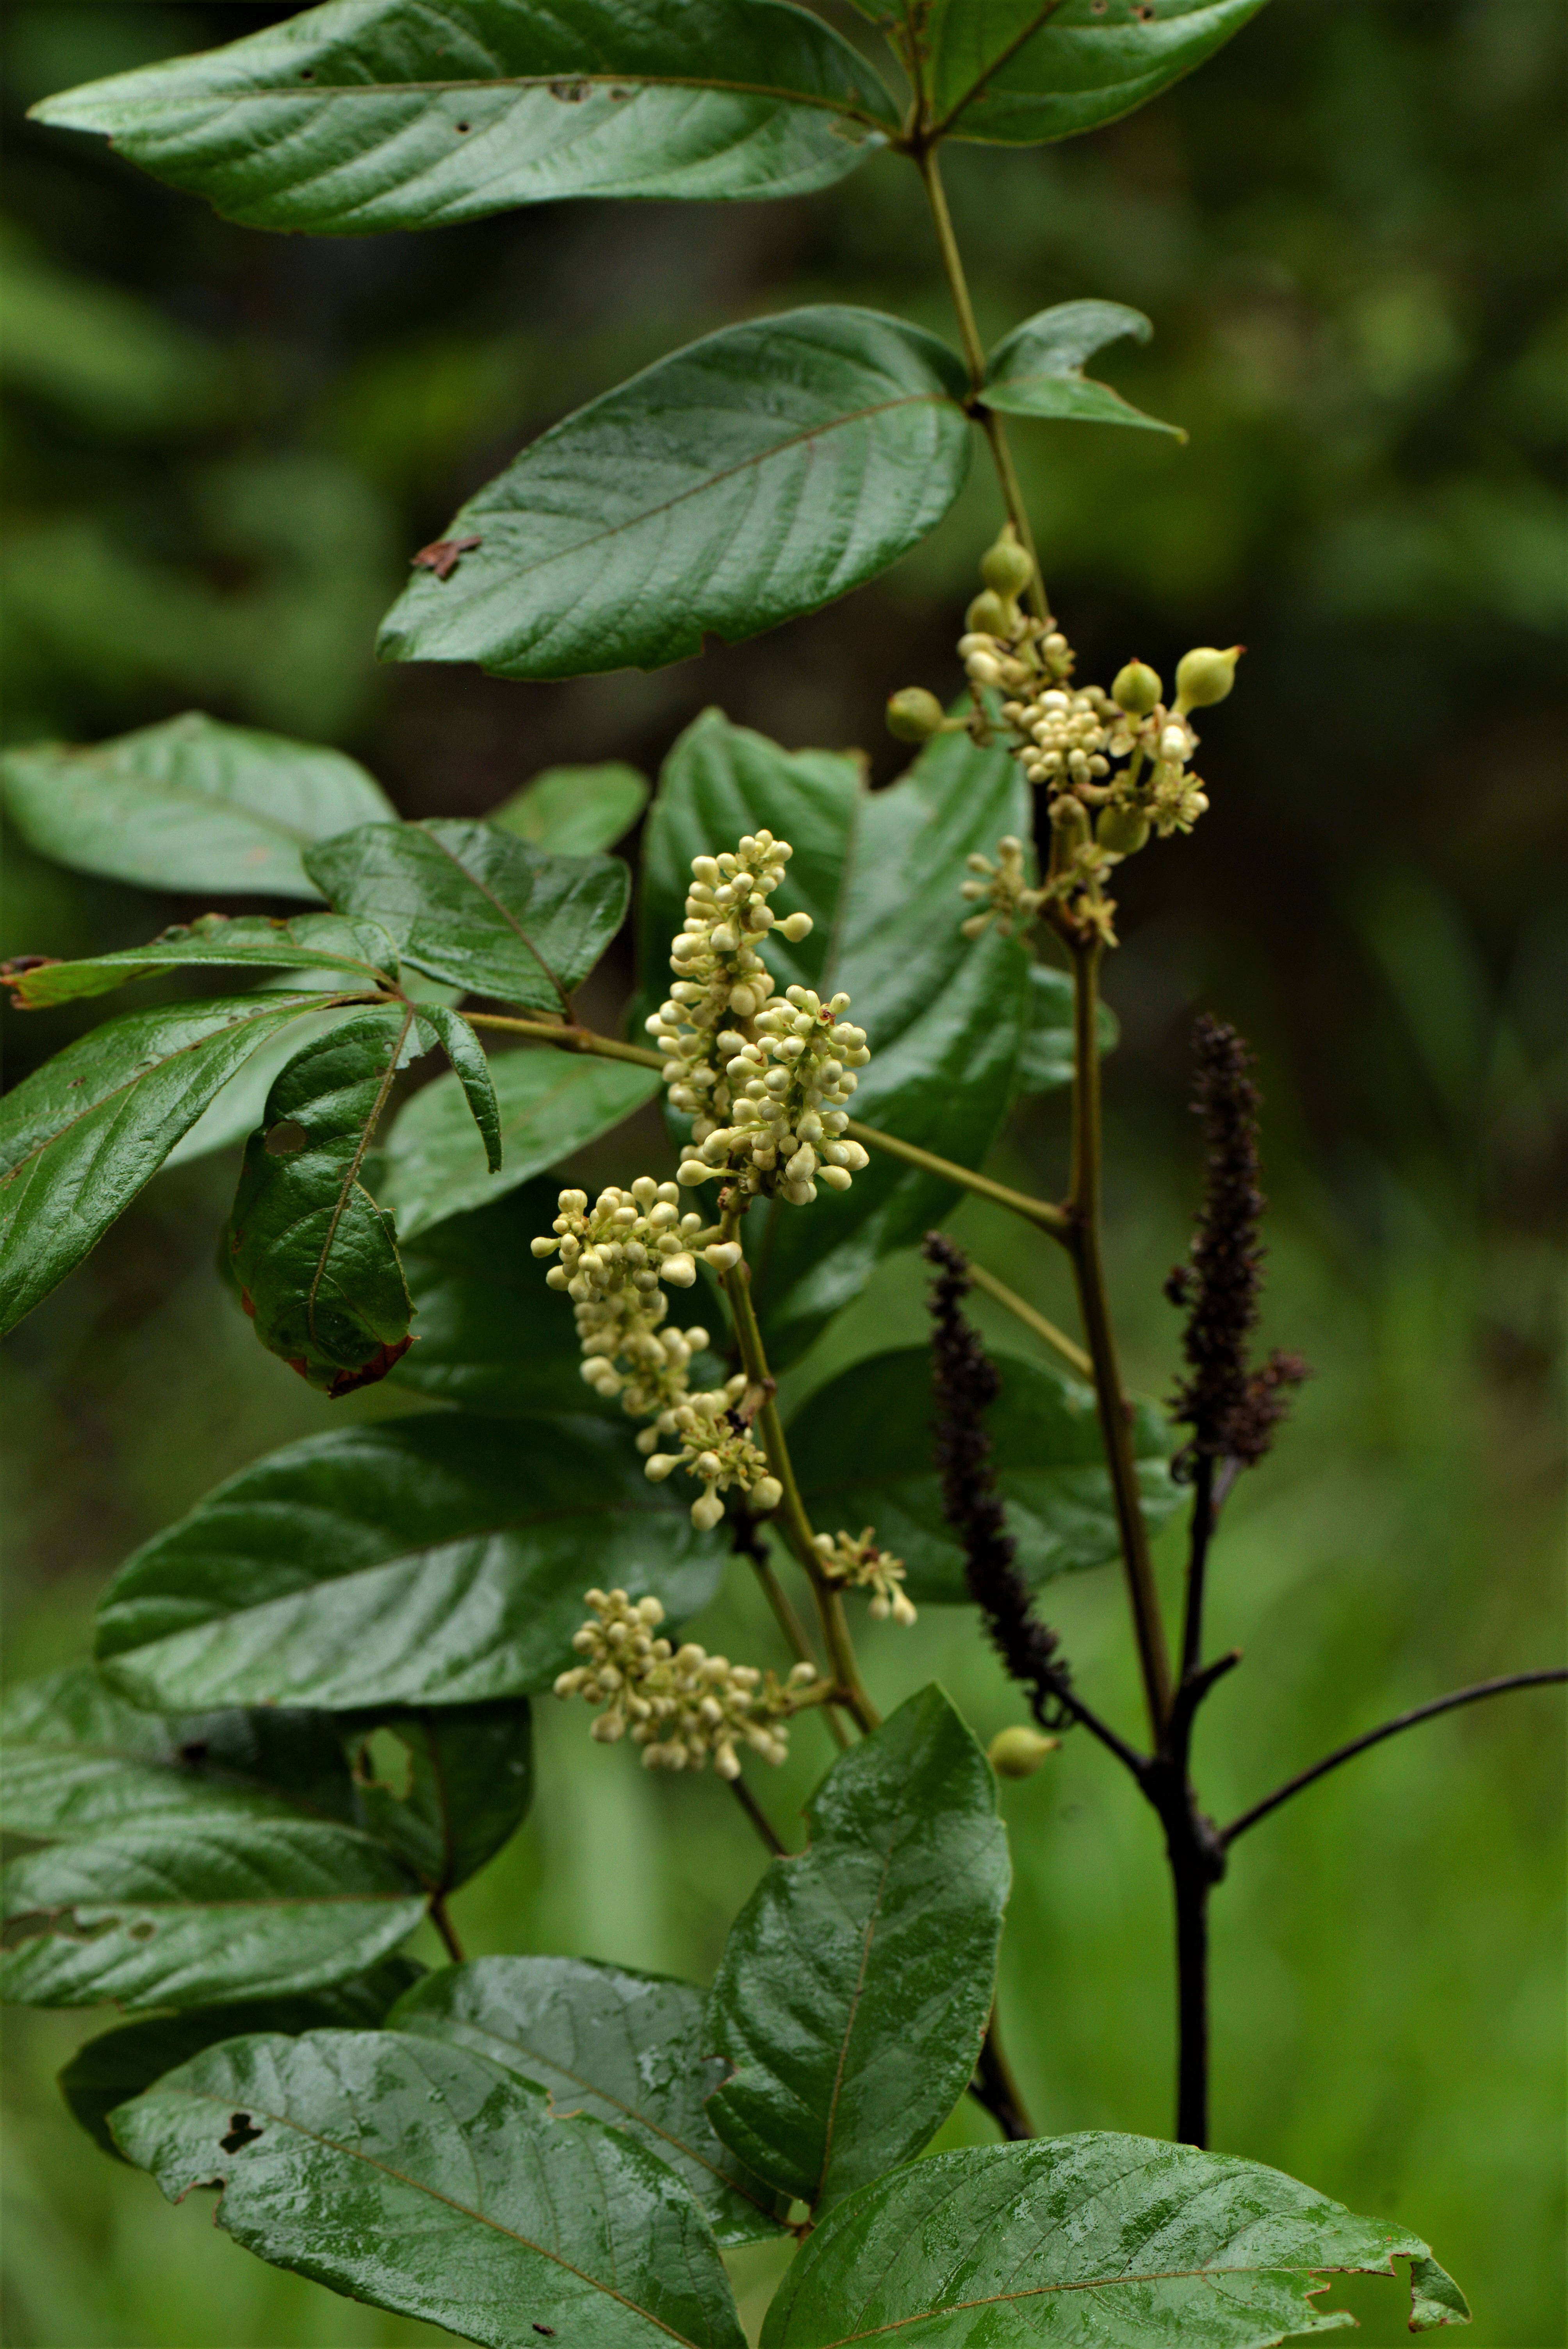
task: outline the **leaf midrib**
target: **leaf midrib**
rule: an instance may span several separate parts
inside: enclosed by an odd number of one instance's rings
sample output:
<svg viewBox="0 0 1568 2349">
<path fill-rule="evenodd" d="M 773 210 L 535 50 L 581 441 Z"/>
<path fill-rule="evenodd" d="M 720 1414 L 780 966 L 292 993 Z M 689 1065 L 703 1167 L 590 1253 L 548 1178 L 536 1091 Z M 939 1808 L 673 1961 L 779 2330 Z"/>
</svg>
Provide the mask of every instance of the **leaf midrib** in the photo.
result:
<svg viewBox="0 0 1568 2349">
<path fill-rule="evenodd" d="M 485 881 L 456 854 L 429 825 L 419 827 L 461 876 L 491 907 L 536 961 L 558 999 L 566 1019 L 571 1019 L 571 1000 L 562 982 L 517 918 Z M 536 874 L 531 875 L 529 895 L 531 900 Z"/>
</svg>

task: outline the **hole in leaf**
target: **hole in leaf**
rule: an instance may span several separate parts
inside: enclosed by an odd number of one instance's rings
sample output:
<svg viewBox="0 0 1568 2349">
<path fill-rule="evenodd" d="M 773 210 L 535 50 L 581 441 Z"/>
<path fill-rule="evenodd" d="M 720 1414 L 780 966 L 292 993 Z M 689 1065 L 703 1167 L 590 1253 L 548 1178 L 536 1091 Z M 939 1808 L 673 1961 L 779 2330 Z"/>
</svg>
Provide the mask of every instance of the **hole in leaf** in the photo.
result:
<svg viewBox="0 0 1568 2349">
<path fill-rule="evenodd" d="M 265 1136 L 263 1147 L 268 1154 L 281 1156 L 294 1154 L 305 1147 L 309 1138 L 305 1128 L 296 1120 L 283 1120 L 272 1127 Z"/>
<path fill-rule="evenodd" d="M 380 1785 L 400 1802 L 407 1802 L 413 1789 L 415 1756 L 407 1742 L 386 1725 L 377 1727 L 359 1746 L 354 1759 L 354 1775 L 362 1785 Z"/>
<path fill-rule="evenodd" d="M 220 2141 L 222 2149 L 230 2154 L 236 2153 L 251 2143 L 259 2139 L 263 2132 L 252 2124 L 250 2117 L 245 2112 L 236 2112 L 231 2115 L 230 2131 Z"/>
<path fill-rule="evenodd" d="M 471 126 L 465 121 L 459 121 L 454 126 L 458 133 L 467 133 Z"/>
</svg>

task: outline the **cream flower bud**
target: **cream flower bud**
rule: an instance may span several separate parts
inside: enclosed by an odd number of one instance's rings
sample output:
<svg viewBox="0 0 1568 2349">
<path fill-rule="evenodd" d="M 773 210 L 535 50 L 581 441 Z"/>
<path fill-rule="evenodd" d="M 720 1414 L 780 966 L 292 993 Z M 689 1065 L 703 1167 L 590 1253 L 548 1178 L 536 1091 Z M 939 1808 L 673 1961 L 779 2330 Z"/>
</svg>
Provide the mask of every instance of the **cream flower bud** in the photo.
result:
<svg viewBox="0 0 1568 2349">
<path fill-rule="evenodd" d="M 730 1241 L 709 1244 L 703 1251 L 704 1260 L 714 1269 L 722 1274 L 730 1271 L 741 1261 L 743 1252 L 739 1243 Z"/>
<path fill-rule="evenodd" d="M 791 943 L 799 943 L 810 934 L 813 925 L 812 918 L 802 912 L 798 912 L 788 916 L 777 925 L 780 934 Z"/>
<path fill-rule="evenodd" d="M 716 1494 L 707 1493 L 692 1503 L 690 1514 L 694 1526 L 699 1531 L 705 1532 L 712 1530 L 721 1522 L 724 1515 L 724 1505 Z"/>
</svg>

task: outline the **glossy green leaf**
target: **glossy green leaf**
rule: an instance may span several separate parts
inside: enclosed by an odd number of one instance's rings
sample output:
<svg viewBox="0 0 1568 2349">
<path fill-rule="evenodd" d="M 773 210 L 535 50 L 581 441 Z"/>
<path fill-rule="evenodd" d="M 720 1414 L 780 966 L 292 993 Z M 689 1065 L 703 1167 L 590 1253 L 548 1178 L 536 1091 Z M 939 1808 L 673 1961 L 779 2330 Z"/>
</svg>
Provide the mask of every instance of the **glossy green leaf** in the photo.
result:
<svg viewBox="0 0 1568 2349">
<path fill-rule="evenodd" d="M 29 845 L 63 864 L 155 889 L 313 899 L 319 894 L 304 872 L 300 852 L 311 843 L 363 823 L 395 821 L 396 812 L 369 775 L 343 753 L 189 714 L 91 748 L 46 744 L 11 750 L 0 763 L 5 810 Z"/>
<path fill-rule="evenodd" d="M 1035 963 L 1029 972 L 1028 1023 L 1018 1061 L 1017 1088 L 1022 1095 L 1034 1095 L 1071 1084 L 1074 1068 L 1073 983 L 1069 974 L 1050 965 Z M 1110 1007 L 1101 1000 L 1098 1007 L 1098 1038 L 1101 1055 L 1114 1050 L 1119 1038 L 1119 1026 Z"/>
<path fill-rule="evenodd" d="M 228 1229 L 229 1267 L 260 1341 L 315 1386 L 335 1397 L 380 1378 L 408 1343 L 411 1309 L 390 1216 L 378 1207 L 360 1179 L 364 1158 L 396 1074 L 410 1044 L 418 1049 L 418 1021 L 411 1008 L 388 1006 L 348 1019 L 299 1053 L 274 1080 L 263 1121 L 247 1145 Z"/>
<path fill-rule="evenodd" d="M 12 1328 L 79 1262 L 150 1178 L 174 1145 L 255 1048 L 324 999 L 269 993 L 136 1012 L 97 1027 L 23 1081 L 0 1103 L 0 1332 Z"/>
<path fill-rule="evenodd" d="M 638 771 L 620 761 L 591 766 L 553 768 L 541 774 L 489 813 L 489 821 L 537 845 L 558 854 L 584 854 L 610 849 L 634 826 L 649 799 L 649 783 Z"/>
<path fill-rule="evenodd" d="M 489 1058 L 471 1023 L 456 1011 L 445 1006 L 428 1004 L 421 1007 L 420 1023 L 434 1030 L 451 1065 L 453 1080 L 473 1121 L 491 1175 L 501 1166 L 503 1150 L 499 1105 Z"/>
<path fill-rule="evenodd" d="M 0 965 L 0 978 L 20 1009 L 36 1009 L 113 990 L 122 985 L 177 968 L 281 968 L 311 974 L 310 985 L 346 992 L 376 991 L 397 979 L 397 958 L 390 937 L 371 922 L 348 922 L 330 914 L 300 916 L 285 920 L 259 916 L 206 916 L 168 930 L 144 947 L 72 962 L 25 957 L 16 964 Z"/>
<path fill-rule="evenodd" d="M 502 1153 L 499 1175 L 489 1169 L 456 1078 L 439 1077 L 421 1089 L 400 1112 L 388 1134 L 381 1192 L 405 1242 L 458 1214 L 492 1201 L 620 1123 L 661 1089 L 658 1072 L 639 1066 L 546 1049 L 500 1052 L 490 1065 L 498 1107 L 498 1132 Z M 548 1232 L 554 1202 L 536 1230 Z"/>
<path fill-rule="evenodd" d="M 395 1713 L 366 1724 L 363 1738 L 349 1723 L 358 1812 L 364 1824 L 399 1856 L 432 1892 L 445 1894 L 469 1880 L 503 1847 L 529 1811 L 533 1791 L 531 1719 L 527 1701 L 517 1698 L 499 1703 Z"/>
<path fill-rule="evenodd" d="M 390 931 L 407 960 L 433 978 L 469 992 L 493 997 L 558 1015 L 568 1009 L 567 998 L 594 967 L 624 919 L 630 886 L 629 871 L 617 858 L 554 856 L 482 822 L 452 822 L 357 829 L 313 849 L 306 859 L 311 877 L 342 913 L 367 915 Z"/>
<path fill-rule="evenodd" d="M 724 329 L 661 361 L 546 431 L 462 508 L 449 527 L 448 540 L 474 542 L 447 579 L 419 571 L 383 625 L 383 658 L 472 661 L 511 678 L 561 678 L 630 667 L 652 668 L 699 653 L 706 633 L 734 643 L 830 602 L 880 573 L 934 528 L 962 489 L 971 455 L 965 369 L 950 347 L 920 330 L 866 310 L 820 306 Z"/>
<path fill-rule="evenodd" d="M 708 2226 L 679 2179 L 640 2145 L 593 2120 L 552 2120 L 547 2098 L 511 2071 L 469 2049 L 397 2033 L 315 2032 L 300 2038 L 241 2038 L 204 2053 L 113 2116 L 120 2147 L 178 2202 L 199 2182 L 224 2186 L 216 2219 L 246 2249 L 343 2292 L 501 2349 L 537 2349 L 542 2331 L 577 2349 L 745 2349 L 727 2280 Z"/>
<path fill-rule="evenodd" d="M 775 1860 L 732 1927 L 711 1996 L 711 2043 L 736 2069 L 707 2106 L 717 2132 L 757 2175 L 820 2210 L 921 2149 L 951 2111 L 971 2078 L 988 2017 L 1010 1870 L 990 1764 L 943 1691 L 932 1684 L 837 1762 L 806 1807 L 810 1841 L 804 1853 Z"/>
<path fill-rule="evenodd" d="M 1085 132 L 1137 109 L 1202 62 L 1257 13 L 1264 0 L 935 0 L 924 23 L 934 119 L 961 140 L 1032 144 Z"/>
<path fill-rule="evenodd" d="M 1403 2228 L 1362 2217 L 1259 2163 L 1122 2135 L 1089 2133 L 1060 2139 L 952 2151 L 892 2172 L 841 2206 L 810 2238 L 786 2276 L 762 2330 L 763 2349 L 839 2349 L 853 2341 L 1032 2349 L 1042 2344 L 1116 2344 L 1116 2349 L 1262 2349 L 1354 2321 L 1314 2302 L 1336 2271 L 1393 2275 L 1395 2258 L 1411 2261 L 1411 2330 L 1469 2321 L 1464 2297 L 1419 2239 Z"/>
<path fill-rule="evenodd" d="M 319 2028 L 366 2029 L 380 2026 L 392 2004 L 417 1982 L 424 1970 L 413 1960 L 395 1955 L 365 1973 L 297 1998 L 248 2001 L 160 2016 L 118 2027 L 85 2043 L 60 2071 L 57 2083 L 71 2116 L 105 2152 L 124 2161 L 108 2126 L 108 2116 L 118 2106 L 144 2093 L 166 2074 L 225 2039 L 263 2032 L 296 2035 Z"/>
<path fill-rule="evenodd" d="M 586 2114 L 624 2131 L 668 2163 L 701 2203 L 721 2245 L 734 2246 L 782 2231 L 777 2196 L 740 2165 L 714 2132 L 703 2102 L 724 2076 L 724 2064 L 707 2054 L 706 1994 L 689 1983 L 573 1958 L 490 1957 L 431 1973 L 404 1997 L 389 2019 L 392 2029 L 469 2045 L 549 2092 L 557 2115 Z"/>
<path fill-rule="evenodd" d="M 859 1074 L 856 1117 L 966 1166 L 979 1167 L 1000 1130 L 1013 1092 L 1031 968 L 1021 946 L 991 931 L 975 942 L 963 937 L 965 856 L 1029 828 L 1029 796 L 1016 761 L 959 735 L 937 737 L 897 786 L 872 793 L 857 760 L 821 751 L 788 752 L 709 710 L 683 735 L 669 758 L 645 832 L 639 918 L 643 995 L 656 1004 L 669 989 L 668 942 L 680 926 L 692 856 L 732 846 L 742 833 L 765 823 L 795 848 L 785 883 L 770 902 L 780 915 L 805 910 L 815 922 L 811 936 L 793 947 L 771 935 L 766 957 L 778 982 L 851 993 L 852 1019 L 867 1030 L 872 1060 Z M 847 1194 L 821 1195 L 811 1206 L 753 1210 L 743 1233 L 774 1367 L 798 1357 L 831 1315 L 858 1292 L 882 1254 L 911 1243 L 951 1209 L 958 1193 L 884 1154 L 875 1153 Z"/>
<path fill-rule="evenodd" d="M 1152 334 L 1151 323 L 1140 313 L 1123 305 L 1096 300 L 1080 300 L 1054 305 L 1018 326 L 995 347 L 987 360 L 985 396 L 987 407 L 1040 418 L 1135 426 L 1187 439 L 1183 429 L 1144 414 L 1109 386 L 1083 376 L 1085 362 L 1106 344 L 1126 336 L 1145 343 Z"/>
<path fill-rule="evenodd" d="M 549 1227 L 556 1208 L 557 1185 L 536 1181 L 487 1207 L 440 1221 L 399 1244 L 415 1312 L 418 1340 L 390 1373 L 394 1381 L 432 1398 L 479 1412 L 550 1417 L 606 1411 L 581 1377 L 581 1353 L 569 1302 L 547 1288 L 528 1243 Z"/>
<path fill-rule="evenodd" d="M 441 1413 L 334 1432 L 288 1447 L 232 1477 L 132 1558 L 112 1582 L 99 1610 L 98 1653 L 111 1679 L 137 1702 L 177 1710 L 198 1702 L 315 1704 L 346 1712 L 386 1705 L 460 1704 L 538 1692 L 572 1661 L 571 1637 L 583 1620 L 582 1591 L 594 1584 L 658 1596 L 677 1622 L 707 1603 L 722 1568 L 722 1543 L 696 1535 L 682 1498 L 649 1483 L 625 1428 L 583 1420 L 538 1424 Z"/>
<path fill-rule="evenodd" d="M 68 2007 L 112 1998 L 128 2010 L 209 2004 L 241 1994 L 279 1994 L 311 1990 L 371 1965 L 405 1938 L 424 1916 L 424 1895 L 390 1850 L 371 1837 L 346 1826 L 297 1817 L 212 1816 L 127 1821 L 105 1835 L 56 1842 L 0 1869 L 0 1907 L 8 1930 L 0 1959 L 0 1997 L 20 2003 Z"/>
<path fill-rule="evenodd" d="M 875 1527 L 879 1543 L 906 1562 L 909 1594 L 918 1601 L 964 1603 L 968 1598 L 962 1549 L 943 1519 L 940 1477 L 933 1459 L 931 1358 L 928 1349 L 913 1346 L 860 1361 L 810 1395 L 794 1417 L 789 1433 L 791 1455 L 811 1521 L 828 1530 Z M 1119 1555 L 1119 1537 L 1093 1391 L 1055 1367 L 993 1351 L 1003 1390 L 987 1416 L 993 1453 L 1020 1568 L 1031 1584 L 1109 1563 Z M 1136 1408 L 1133 1436 L 1145 1520 L 1156 1530 L 1181 1503 L 1167 1466 L 1172 1441 L 1160 1409 L 1147 1402 Z"/>
<path fill-rule="evenodd" d="M 33 115 L 49 124 L 109 135 L 118 151 L 247 225 L 340 234 L 447 224 L 519 204 L 583 196 L 723 198 L 796 195 L 836 181 L 899 121 L 892 99 L 854 50 L 805 10 L 758 0 L 435 0 L 411 12 L 400 0 L 338 0 L 212 52 L 144 67 L 42 101 Z"/>
</svg>

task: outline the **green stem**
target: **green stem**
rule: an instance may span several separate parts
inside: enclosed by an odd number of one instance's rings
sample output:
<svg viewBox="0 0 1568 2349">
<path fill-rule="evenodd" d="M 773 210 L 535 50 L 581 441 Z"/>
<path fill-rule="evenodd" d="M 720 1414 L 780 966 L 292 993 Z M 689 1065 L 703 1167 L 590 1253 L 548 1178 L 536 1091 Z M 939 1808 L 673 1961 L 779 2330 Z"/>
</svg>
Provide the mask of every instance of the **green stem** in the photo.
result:
<svg viewBox="0 0 1568 2349">
<path fill-rule="evenodd" d="M 971 1257 L 967 1274 L 973 1284 L 1003 1306 L 1056 1351 L 1084 1381 L 1093 1381 L 1094 1366 L 1090 1357 L 1050 1320 Z"/>
<path fill-rule="evenodd" d="M 1100 1063 L 1097 1035 L 1099 941 L 1074 943 L 1075 1038 L 1070 1250 L 1089 1352 L 1152 1739 L 1158 1749 L 1163 1742 L 1171 1702 L 1171 1665 L 1138 1486 L 1128 1403 L 1121 1384 L 1100 1250 L 1101 1124 Z"/>
<path fill-rule="evenodd" d="M 727 1781 L 731 1790 L 758 1837 L 773 1857 L 786 1856 L 788 1849 L 742 1777 L 737 1777 Z"/>
<path fill-rule="evenodd" d="M 732 1547 L 749 1561 L 786 1640 L 799 1660 L 820 1669 L 815 1650 L 796 1609 L 773 1569 L 756 1526 L 743 1516 L 731 1519 Z M 848 1737 L 835 1712 L 826 1705 L 822 1716 L 840 1748 L 848 1746 Z"/>
<path fill-rule="evenodd" d="M 434 1895 L 429 1902 L 428 1914 L 452 1961 L 459 1964 L 465 1962 L 465 1954 L 447 1909 L 445 1894 Z"/>
</svg>

